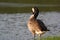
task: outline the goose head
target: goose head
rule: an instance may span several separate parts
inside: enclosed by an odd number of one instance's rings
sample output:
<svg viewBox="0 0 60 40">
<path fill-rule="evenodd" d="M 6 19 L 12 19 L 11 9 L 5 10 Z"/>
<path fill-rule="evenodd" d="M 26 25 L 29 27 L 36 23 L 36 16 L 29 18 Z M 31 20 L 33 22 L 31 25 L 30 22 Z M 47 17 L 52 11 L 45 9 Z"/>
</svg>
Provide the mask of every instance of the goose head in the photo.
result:
<svg viewBox="0 0 60 40">
<path fill-rule="evenodd" d="M 37 7 L 33 7 L 32 10 L 32 12 L 35 18 L 37 18 L 37 17 L 39 13 L 39 9 Z"/>
</svg>

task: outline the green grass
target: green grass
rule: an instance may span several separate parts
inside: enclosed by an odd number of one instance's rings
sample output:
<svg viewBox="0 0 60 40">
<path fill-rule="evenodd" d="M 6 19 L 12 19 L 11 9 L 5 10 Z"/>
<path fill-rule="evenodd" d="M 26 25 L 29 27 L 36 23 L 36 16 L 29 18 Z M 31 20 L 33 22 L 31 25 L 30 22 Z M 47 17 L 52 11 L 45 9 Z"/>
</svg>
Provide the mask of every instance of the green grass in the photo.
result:
<svg viewBox="0 0 60 40">
<path fill-rule="evenodd" d="M 31 3 L 36 4 L 60 4 L 60 0 L 0 0 L 0 2 L 6 2 L 17 3 L 28 3 L 33 4 Z"/>
<path fill-rule="evenodd" d="M 44 4 L 51 5 L 49 4 L 56 5 L 60 5 L 60 0 L 0 0 L 0 2 L 6 2 L 10 3 L 8 2 L 13 3 L 20 3 L 33 4 Z M 23 13 L 27 12 L 31 12 L 31 10 L 32 6 L 30 7 L 0 7 L 0 12 L 3 13 L 7 12 L 8 13 L 17 13 L 20 12 L 18 13 L 22 12 L 20 13 L 24 12 Z M 60 6 L 56 6 L 58 7 L 39 7 L 40 12 L 45 11 L 43 12 L 50 11 L 60 11 Z"/>
<path fill-rule="evenodd" d="M 60 40 L 60 37 L 53 36 L 55 37 L 51 36 L 53 37 L 41 38 L 41 40 Z M 38 40 L 38 39 L 37 38 L 37 40 Z"/>
<path fill-rule="evenodd" d="M 31 8 L 33 7 L 0 7 L 0 13 L 27 13 L 31 12 Z M 38 7 L 40 12 L 44 12 L 43 11 L 45 12 L 50 11 L 60 11 L 60 7 Z"/>
<path fill-rule="evenodd" d="M 5 12 L 10 13 L 20 13 L 31 12 L 31 8 L 29 7 L 30 8 L 24 7 L 0 7 L 0 13 L 7 13 Z"/>
</svg>

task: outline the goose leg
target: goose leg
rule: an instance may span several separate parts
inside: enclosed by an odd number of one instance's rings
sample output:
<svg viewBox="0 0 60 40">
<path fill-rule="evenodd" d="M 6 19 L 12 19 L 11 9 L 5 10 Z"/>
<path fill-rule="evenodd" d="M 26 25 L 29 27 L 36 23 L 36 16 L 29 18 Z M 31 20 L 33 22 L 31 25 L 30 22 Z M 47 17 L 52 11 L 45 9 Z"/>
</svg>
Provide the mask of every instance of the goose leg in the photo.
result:
<svg viewBox="0 0 60 40">
<path fill-rule="evenodd" d="M 39 40 L 41 40 L 41 33 L 39 36 Z"/>
<path fill-rule="evenodd" d="M 35 33 L 34 35 L 34 40 L 35 40 Z"/>
</svg>

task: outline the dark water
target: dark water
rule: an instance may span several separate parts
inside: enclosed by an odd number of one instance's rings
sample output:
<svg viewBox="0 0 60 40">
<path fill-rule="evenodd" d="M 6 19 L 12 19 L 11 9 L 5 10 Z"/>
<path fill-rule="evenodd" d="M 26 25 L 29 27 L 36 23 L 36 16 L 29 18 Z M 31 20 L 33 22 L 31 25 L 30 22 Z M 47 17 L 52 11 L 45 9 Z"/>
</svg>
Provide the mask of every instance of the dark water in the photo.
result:
<svg viewBox="0 0 60 40">
<path fill-rule="evenodd" d="M 0 14 L 0 40 L 31 40 L 33 37 L 29 30 L 28 29 L 26 25 L 29 18 L 31 14 L 27 13 L 29 14 L 24 13 L 22 14 L 16 13 L 18 14 Z M 48 36 L 57 36 L 55 35 L 60 36 L 60 12 L 41 12 L 43 13 L 39 15 L 38 18 L 42 20 L 44 22 L 48 29 L 50 29 L 50 31 L 45 33 L 43 36 L 43 37 Z M 45 14 L 44 15 L 44 13 L 45 13 Z"/>
</svg>

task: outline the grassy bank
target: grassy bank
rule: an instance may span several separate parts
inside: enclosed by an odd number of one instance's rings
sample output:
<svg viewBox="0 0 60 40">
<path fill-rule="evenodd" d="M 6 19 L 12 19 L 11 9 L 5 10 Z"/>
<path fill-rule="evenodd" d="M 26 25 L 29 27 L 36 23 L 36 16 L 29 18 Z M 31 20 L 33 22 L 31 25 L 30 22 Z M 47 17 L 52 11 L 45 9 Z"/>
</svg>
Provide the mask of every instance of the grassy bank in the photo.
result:
<svg viewBox="0 0 60 40">
<path fill-rule="evenodd" d="M 60 0 L 0 0 L 0 2 L 4 2 L 13 3 L 20 3 L 33 4 L 44 4 L 51 5 L 49 4 L 54 5 L 60 5 Z M 33 7 L 0 7 L 0 12 L 3 13 L 7 12 L 8 13 L 13 13 L 22 12 L 20 13 L 24 12 L 23 13 L 27 12 L 31 12 L 31 8 Z M 45 11 L 45 12 L 48 11 L 60 11 L 60 6 L 55 6 L 57 7 L 39 7 L 40 12 Z"/>
<path fill-rule="evenodd" d="M 33 7 L 0 7 L 0 13 L 26 13 L 31 12 L 31 8 Z M 60 7 L 38 7 L 40 12 L 42 12 L 45 11 L 43 12 L 50 11 L 60 11 Z"/>
<path fill-rule="evenodd" d="M 5 2 L 16 3 L 25 3 L 36 4 L 60 4 L 60 0 L 0 0 L 0 2 Z"/>
<path fill-rule="evenodd" d="M 60 40 L 60 37 L 48 37 L 46 38 L 41 38 L 41 40 Z M 39 40 L 38 38 L 37 40 Z"/>
</svg>

